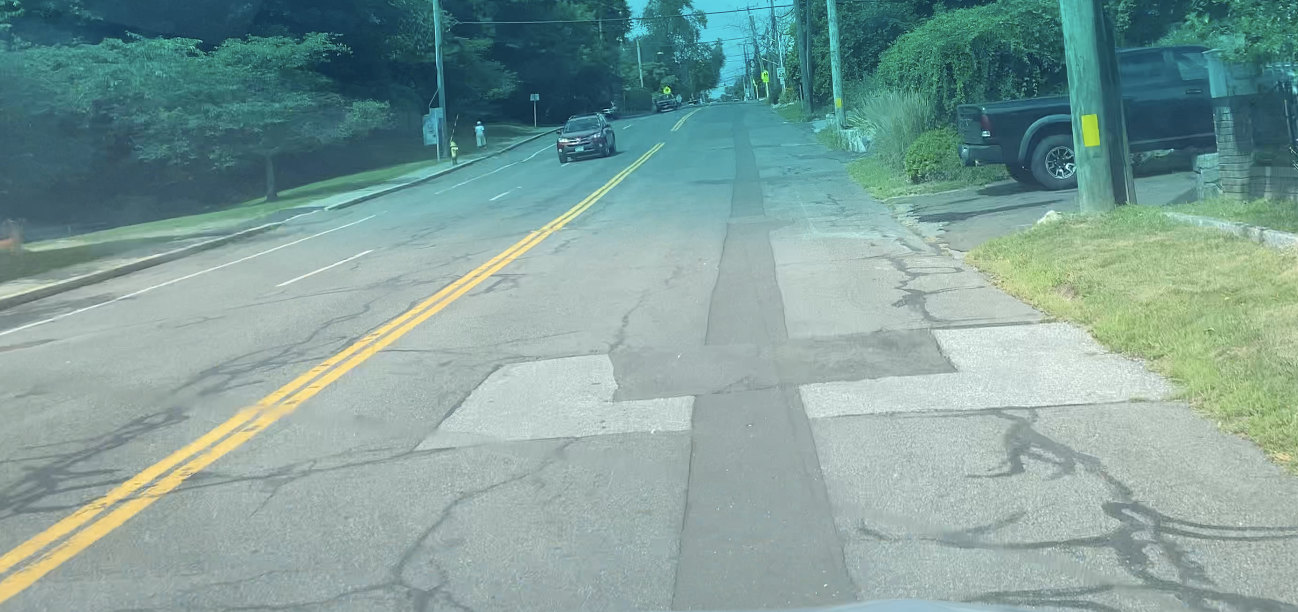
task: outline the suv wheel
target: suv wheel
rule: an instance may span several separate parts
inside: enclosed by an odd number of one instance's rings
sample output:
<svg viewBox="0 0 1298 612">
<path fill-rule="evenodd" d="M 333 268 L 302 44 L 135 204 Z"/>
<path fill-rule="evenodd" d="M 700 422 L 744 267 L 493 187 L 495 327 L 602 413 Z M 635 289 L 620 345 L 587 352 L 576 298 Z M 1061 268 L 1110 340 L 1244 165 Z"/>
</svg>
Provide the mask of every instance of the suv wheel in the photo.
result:
<svg viewBox="0 0 1298 612">
<path fill-rule="evenodd" d="M 1030 166 L 1032 175 L 1044 188 L 1051 190 L 1061 190 L 1076 187 L 1076 161 L 1072 134 L 1059 134 L 1046 137 L 1038 144 L 1033 153 Z"/>
<path fill-rule="evenodd" d="M 569 162 L 569 160 L 568 156 L 564 155 L 563 153 L 559 153 L 558 158 L 561 164 L 565 164 Z"/>
</svg>

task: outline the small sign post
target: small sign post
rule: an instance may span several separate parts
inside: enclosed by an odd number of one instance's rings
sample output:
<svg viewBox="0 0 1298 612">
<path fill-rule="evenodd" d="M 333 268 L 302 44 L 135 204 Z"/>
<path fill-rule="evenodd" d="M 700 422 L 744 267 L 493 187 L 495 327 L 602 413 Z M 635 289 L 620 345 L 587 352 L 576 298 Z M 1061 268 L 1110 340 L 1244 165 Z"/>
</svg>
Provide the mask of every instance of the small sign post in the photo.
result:
<svg viewBox="0 0 1298 612">
<path fill-rule="evenodd" d="M 438 149 L 438 158 L 439 162 L 441 158 L 441 127 L 444 121 L 444 112 L 442 108 L 437 107 L 429 108 L 429 113 L 423 117 L 423 123 L 422 127 L 424 146 L 436 146 Z"/>
<path fill-rule="evenodd" d="M 535 93 L 530 94 L 530 100 L 533 104 L 534 110 L 534 128 L 538 127 L 537 126 L 537 104 L 539 100 L 539 94 Z"/>
</svg>

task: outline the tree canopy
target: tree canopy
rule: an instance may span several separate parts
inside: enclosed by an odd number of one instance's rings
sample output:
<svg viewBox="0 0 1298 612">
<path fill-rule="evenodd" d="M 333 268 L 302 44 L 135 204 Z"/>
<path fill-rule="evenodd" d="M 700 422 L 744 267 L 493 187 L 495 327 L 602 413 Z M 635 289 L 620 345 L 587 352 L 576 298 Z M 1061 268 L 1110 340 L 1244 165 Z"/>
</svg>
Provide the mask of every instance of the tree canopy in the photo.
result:
<svg viewBox="0 0 1298 612">
<path fill-rule="evenodd" d="M 41 216 L 41 200 L 65 200 L 58 192 L 70 184 L 99 182 L 100 192 L 113 191 L 103 176 L 150 176 L 156 183 L 250 171 L 284 155 L 298 156 L 365 136 L 419 144 L 418 120 L 437 99 L 433 0 L 0 0 L 0 138 L 0 208 L 19 208 L 22 214 Z M 554 124 L 573 114 L 600 109 L 639 90 L 636 41 L 645 52 L 645 85 L 669 85 L 687 97 L 717 86 L 724 55 L 719 44 L 700 40 L 706 17 L 687 0 L 651 0 L 638 20 L 625 0 L 441 0 L 446 95 L 449 119 L 532 122 L 531 94 L 540 94 L 539 120 Z"/>
</svg>

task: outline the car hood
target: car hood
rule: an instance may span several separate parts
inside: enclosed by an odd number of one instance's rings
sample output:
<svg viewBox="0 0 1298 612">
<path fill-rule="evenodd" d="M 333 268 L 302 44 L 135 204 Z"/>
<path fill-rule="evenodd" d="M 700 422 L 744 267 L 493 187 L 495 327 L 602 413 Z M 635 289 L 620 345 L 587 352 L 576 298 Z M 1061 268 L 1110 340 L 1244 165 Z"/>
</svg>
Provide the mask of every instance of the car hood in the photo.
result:
<svg viewBox="0 0 1298 612">
<path fill-rule="evenodd" d="M 572 132 L 560 133 L 558 138 L 580 138 L 593 136 L 601 130 L 595 129 L 596 130 L 591 130 Z"/>
</svg>

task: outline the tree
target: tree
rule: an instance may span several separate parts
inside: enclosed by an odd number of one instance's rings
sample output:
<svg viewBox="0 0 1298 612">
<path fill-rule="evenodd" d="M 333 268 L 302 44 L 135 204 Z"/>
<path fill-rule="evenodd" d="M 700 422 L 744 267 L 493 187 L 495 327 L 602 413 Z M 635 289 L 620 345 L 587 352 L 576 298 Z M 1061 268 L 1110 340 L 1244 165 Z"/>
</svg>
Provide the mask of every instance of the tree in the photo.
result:
<svg viewBox="0 0 1298 612">
<path fill-rule="evenodd" d="M 37 113 L 73 118 L 77 123 L 100 124 L 117 139 L 129 139 L 132 156 L 143 162 L 219 170 L 257 160 L 266 166 L 266 200 L 277 199 L 273 158 L 281 153 L 303 151 L 357 136 L 386 125 L 390 119 L 387 104 L 370 100 L 351 100 L 329 90 L 331 83 L 310 68 L 348 50 L 326 34 L 314 34 L 298 39 L 284 37 L 231 39 L 210 52 L 202 50 L 197 40 L 177 38 L 147 38 L 109 39 L 98 44 L 61 47 L 33 47 L 20 51 L 24 72 L 45 75 L 47 98 Z"/>
</svg>

